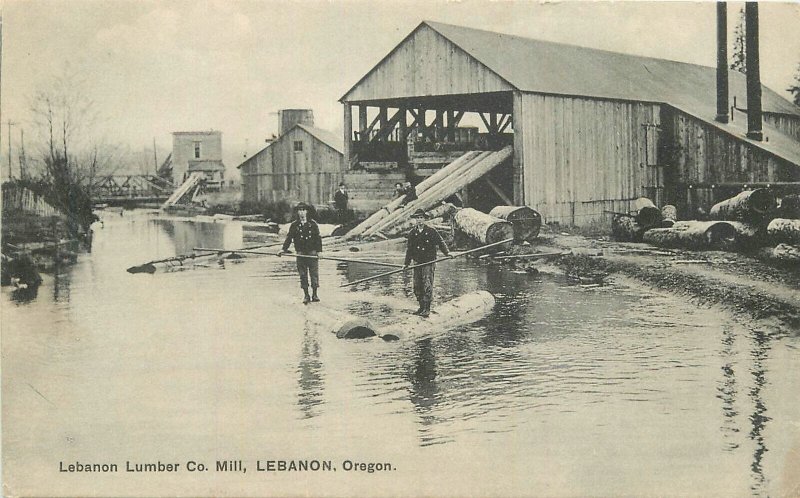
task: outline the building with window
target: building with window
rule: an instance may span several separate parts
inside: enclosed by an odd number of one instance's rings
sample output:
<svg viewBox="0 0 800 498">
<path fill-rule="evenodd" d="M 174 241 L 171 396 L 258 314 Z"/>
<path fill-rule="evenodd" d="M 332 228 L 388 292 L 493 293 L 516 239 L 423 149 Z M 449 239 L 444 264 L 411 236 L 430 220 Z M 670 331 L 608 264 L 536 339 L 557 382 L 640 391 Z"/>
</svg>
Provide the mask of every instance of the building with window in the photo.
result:
<svg viewBox="0 0 800 498">
<path fill-rule="evenodd" d="M 206 182 L 206 189 L 213 190 L 221 188 L 224 181 L 225 166 L 222 161 L 221 131 L 209 131 L 173 132 L 173 149 L 171 157 L 171 175 L 173 182 L 177 185 L 183 183 L 190 174 L 195 172 L 203 174 Z"/>
<path fill-rule="evenodd" d="M 241 172 L 243 191 L 243 200 L 253 202 L 258 201 L 275 202 L 283 200 L 294 203 L 300 201 L 319 206 L 327 206 L 332 200 L 332 196 L 343 176 L 343 157 L 342 138 L 332 133 L 313 126 L 313 115 L 310 110 L 293 109 L 280 111 L 280 128 L 278 138 L 270 141 L 263 149 L 246 160 L 237 167 Z"/>
</svg>

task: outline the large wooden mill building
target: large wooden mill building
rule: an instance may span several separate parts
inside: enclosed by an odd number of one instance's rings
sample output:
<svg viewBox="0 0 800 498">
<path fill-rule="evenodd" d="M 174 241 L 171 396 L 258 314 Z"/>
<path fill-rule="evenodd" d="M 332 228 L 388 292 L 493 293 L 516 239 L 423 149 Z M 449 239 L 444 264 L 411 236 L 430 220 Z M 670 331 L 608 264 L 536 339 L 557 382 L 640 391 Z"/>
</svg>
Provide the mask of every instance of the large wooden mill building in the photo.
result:
<svg viewBox="0 0 800 498">
<path fill-rule="evenodd" d="M 800 186 L 800 108 L 762 85 L 764 141 L 746 138 L 746 84 L 744 74 L 729 72 L 731 122 L 716 122 L 716 68 L 553 43 L 427 21 L 420 24 L 339 100 L 344 104 L 345 166 L 351 171 L 400 169 L 410 176 L 425 176 L 426 165 L 443 163 L 467 149 L 513 147 L 513 157 L 464 191 L 467 201 L 487 205 L 508 203 L 527 204 L 540 212 L 548 222 L 581 225 L 609 222 L 609 212 L 629 211 L 632 200 L 645 195 L 659 204 L 676 204 L 684 217 L 750 185 Z M 463 126 L 470 115 L 479 126 Z"/>
</svg>

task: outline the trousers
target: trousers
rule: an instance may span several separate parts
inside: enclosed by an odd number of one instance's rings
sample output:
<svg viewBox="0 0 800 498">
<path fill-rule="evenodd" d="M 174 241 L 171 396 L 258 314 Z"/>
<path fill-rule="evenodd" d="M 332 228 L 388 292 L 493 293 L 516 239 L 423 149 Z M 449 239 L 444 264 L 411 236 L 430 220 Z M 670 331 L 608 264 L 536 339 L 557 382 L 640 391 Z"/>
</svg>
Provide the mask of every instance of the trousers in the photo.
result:
<svg viewBox="0 0 800 498">
<path fill-rule="evenodd" d="M 309 275 L 312 288 L 319 288 L 319 260 L 314 258 L 296 257 L 296 263 L 297 269 L 300 276 L 300 284 L 301 288 L 306 289 L 309 287 Z"/>
<path fill-rule="evenodd" d="M 414 293 L 418 301 L 430 304 L 432 302 L 434 278 L 435 274 L 435 264 L 431 264 L 426 266 L 418 267 L 413 269 L 413 285 Z"/>
</svg>

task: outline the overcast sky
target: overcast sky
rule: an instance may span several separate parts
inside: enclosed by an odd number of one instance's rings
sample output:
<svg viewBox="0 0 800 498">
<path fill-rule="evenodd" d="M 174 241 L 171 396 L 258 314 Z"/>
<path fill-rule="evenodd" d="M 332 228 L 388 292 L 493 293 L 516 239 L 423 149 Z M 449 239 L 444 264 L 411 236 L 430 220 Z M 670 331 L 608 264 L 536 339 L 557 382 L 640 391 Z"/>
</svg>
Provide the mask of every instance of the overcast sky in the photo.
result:
<svg viewBox="0 0 800 498">
<path fill-rule="evenodd" d="M 226 165 L 232 170 L 245 152 L 252 154 L 262 146 L 265 137 L 277 131 L 277 110 L 283 108 L 313 108 L 317 126 L 341 133 L 342 111 L 338 99 L 422 20 L 432 20 L 547 40 L 715 66 L 715 7 L 713 3 L 611 3 L 500 1 L 240 1 L 65 1 L 6 0 L 3 8 L 2 83 L 2 162 L 7 163 L 7 119 L 30 126 L 28 98 L 35 90 L 68 65 L 88 78 L 88 92 L 105 120 L 104 129 L 109 139 L 136 148 L 151 147 L 154 137 L 161 149 L 170 149 L 172 131 L 214 129 L 222 130 Z M 800 60 L 800 4 L 762 3 L 760 7 L 762 82 L 785 96 Z M 741 3 L 729 3 L 730 41 Z M 15 127 L 11 143 L 16 148 L 19 131 Z"/>
</svg>

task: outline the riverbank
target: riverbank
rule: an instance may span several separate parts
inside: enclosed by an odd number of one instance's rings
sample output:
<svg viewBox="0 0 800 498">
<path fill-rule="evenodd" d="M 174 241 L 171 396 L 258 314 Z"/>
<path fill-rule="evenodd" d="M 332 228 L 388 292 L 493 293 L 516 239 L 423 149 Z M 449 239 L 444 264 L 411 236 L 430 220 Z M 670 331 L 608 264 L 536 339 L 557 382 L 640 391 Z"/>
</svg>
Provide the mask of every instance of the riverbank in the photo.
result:
<svg viewBox="0 0 800 498">
<path fill-rule="evenodd" d="M 763 322 L 771 322 L 791 330 L 800 327 L 800 268 L 796 264 L 773 262 L 760 259 L 756 253 L 750 254 L 716 251 L 667 250 L 645 244 L 625 243 L 562 233 L 541 235 L 541 245 L 570 250 L 573 254 L 555 259 L 553 264 L 569 275 L 586 275 L 595 280 L 618 273 L 636 279 L 654 288 L 689 298 L 691 302 L 703 305 L 717 305 L 739 315 Z"/>
</svg>

